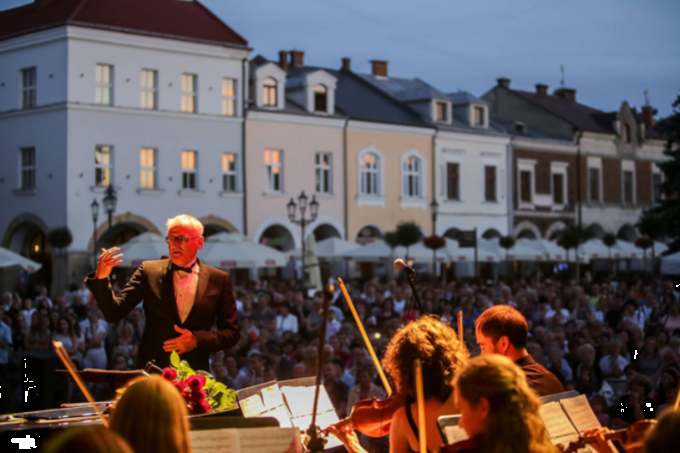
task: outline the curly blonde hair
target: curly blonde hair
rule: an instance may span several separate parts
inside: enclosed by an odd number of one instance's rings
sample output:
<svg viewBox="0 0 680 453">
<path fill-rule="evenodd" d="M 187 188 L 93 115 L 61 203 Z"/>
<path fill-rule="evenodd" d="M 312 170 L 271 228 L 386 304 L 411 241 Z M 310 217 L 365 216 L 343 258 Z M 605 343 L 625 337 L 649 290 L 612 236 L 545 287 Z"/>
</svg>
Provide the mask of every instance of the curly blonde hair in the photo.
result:
<svg viewBox="0 0 680 453">
<path fill-rule="evenodd" d="M 509 359 L 503 356 L 494 354 L 476 357 L 470 360 L 467 366 L 458 373 L 454 381 L 459 396 L 472 406 L 476 406 L 482 397 L 489 402 L 489 413 L 484 431 L 482 451 L 496 453 L 528 452 L 532 453 L 555 452 L 559 451 L 551 443 L 539 411 L 541 403 L 535 392 L 529 388 L 523 371 Z"/>
<path fill-rule="evenodd" d="M 422 363 L 424 397 L 428 399 L 434 397 L 443 403 L 450 396 L 453 389 L 452 383 L 456 370 L 467 363 L 469 355 L 464 345 L 460 343 L 455 331 L 449 326 L 445 324 L 436 316 L 426 315 L 400 328 L 391 340 L 388 346 L 382 363 L 386 371 L 392 379 L 399 393 L 409 396 L 415 397 L 415 379 L 413 365 L 414 359 L 420 359 Z"/>
</svg>

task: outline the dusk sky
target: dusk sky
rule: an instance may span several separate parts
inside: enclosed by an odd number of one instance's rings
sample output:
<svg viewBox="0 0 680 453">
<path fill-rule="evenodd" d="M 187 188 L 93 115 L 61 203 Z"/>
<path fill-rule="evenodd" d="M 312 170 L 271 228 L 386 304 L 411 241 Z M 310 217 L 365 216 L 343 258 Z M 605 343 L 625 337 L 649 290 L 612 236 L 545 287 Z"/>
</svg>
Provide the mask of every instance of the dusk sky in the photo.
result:
<svg viewBox="0 0 680 453">
<path fill-rule="evenodd" d="M 270 59 L 278 59 L 278 50 L 305 50 L 305 62 L 312 65 L 339 68 L 341 57 L 351 57 L 354 71 L 370 72 L 370 59 L 389 60 L 389 75 L 403 77 L 418 77 L 447 92 L 462 89 L 479 96 L 494 86 L 496 78 L 503 76 L 512 79 L 511 87 L 532 91 L 538 82 L 549 84 L 551 91 L 560 85 L 560 64 L 565 66 L 566 86 L 577 90 L 577 100 L 593 107 L 607 111 L 617 110 L 624 99 L 637 108 L 644 104 L 643 90 L 649 90 L 650 102 L 663 117 L 671 112 L 671 104 L 680 92 L 680 0 L 573 0 L 566 2 L 547 0 L 420 1 L 388 0 L 344 0 L 340 2 L 317 0 L 257 0 L 245 1 L 223 0 L 203 0 L 204 4 L 249 41 L 255 55 L 261 54 Z M 0 9 L 27 3 L 31 0 L 0 0 Z"/>
</svg>

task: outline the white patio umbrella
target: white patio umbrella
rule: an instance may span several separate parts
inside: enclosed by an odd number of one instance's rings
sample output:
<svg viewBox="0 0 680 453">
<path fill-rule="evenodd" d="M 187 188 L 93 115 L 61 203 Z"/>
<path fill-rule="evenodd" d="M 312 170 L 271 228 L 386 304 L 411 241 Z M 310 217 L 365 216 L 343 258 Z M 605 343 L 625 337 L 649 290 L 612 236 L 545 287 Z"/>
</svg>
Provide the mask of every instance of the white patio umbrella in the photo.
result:
<svg viewBox="0 0 680 453">
<path fill-rule="evenodd" d="M 432 263 L 433 259 L 433 251 L 425 246 L 422 241 L 409 247 L 408 250 L 404 247 L 399 246 L 392 250 L 383 240 L 377 240 L 373 242 L 353 250 L 346 251 L 346 255 L 351 257 L 357 262 L 371 262 L 375 263 L 382 262 L 388 262 L 397 258 L 410 259 L 417 263 Z M 450 258 L 446 248 L 437 249 L 437 261 L 449 262 Z"/>
<path fill-rule="evenodd" d="M 321 289 L 322 285 L 320 268 L 316 250 L 316 243 L 314 235 L 310 233 L 305 240 L 306 241 L 305 256 L 305 265 L 307 273 L 306 287 L 308 289 Z"/>
<path fill-rule="evenodd" d="M 569 257 L 569 262 L 574 262 L 576 261 L 574 249 L 567 250 L 559 245 L 555 241 L 551 241 L 544 239 L 536 239 L 532 240 L 536 245 L 541 247 L 546 255 L 547 261 L 556 262 L 567 262 L 567 257 Z M 519 239 L 523 241 L 527 239 Z"/>
<path fill-rule="evenodd" d="M 277 250 L 267 246 L 252 242 L 248 240 L 240 234 L 222 232 L 206 238 L 203 249 L 199 250 L 198 256 L 202 261 L 208 265 L 224 269 L 235 268 L 270 267 L 280 267 L 285 265 L 287 260 L 285 255 Z"/>
<path fill-rule="evenodd" d="M 609 259 L 609 250 L 600 239 L 590 239 L 582 244 L 579 248 L 579 257 L 583 256 L 584 260 L 583 262 L 587 262 L 591 260 L 598 259 Z"/>
<path fill-rule="evenodd" d="M 33 261 L 5 248 L 0 247 L 0 268 L 6 268 L 15 266 L 19 266 L 29 273 L 33 273 L 39 270 L 42 266 L 41 264 Z"/>
<path fill-rule="evenodd" d="M 163 256 L 168 254 L 168 247 L 164 238 L 157 234 L 149 232 L 145 232 L 133 238 L 126 243 L 120 246 L 121 252 L 123 255 L 121 267 L 139 267 L 143 261 L 150 260 L 159 260 Z"/>
<path fill-rule="evenodd" d="M 675 253 L 661 258 L 661 274 L 668 275 L 680 275 L 680 251 Z"/>
<path fill-rule="evenodd" d="M 323 240 L 316 243 L 316 252 L 317 256 L 320 261 L 344 261 L 349 260 L 353 257 L 347 253 L 362 247 L 362 245 L 344 240 L 336 237 L 332 237 Z M 297 259 L 301 259 L 302 252 L 300 248 L 294 250 L 290 255 Z"/>
<path fill-rule="evenodd" d="M 518 239 L 515 243 L 513 247 L 507 250 L 501 247 L 499 238 L 494 238 L 490 240 L 496 248 L 496 250 L 500 253 L 503 260 L 518 261 L 546 261 L 546 256 L 541 246 L 526 239 Z"/>
<path fill-rule="evenodd" d="M 612 258 L 625 259 L 642 259 L 644 254 L 644 250 L 635 246 L 633 243 L 621 240 L 617 240 L 617 242 L 613 248 L 612 246 Z M 647 252 L 651 255 L 651 251 Z"/>
<path fill-rule="evenodd" d="M 475 252 L 474 248 L 460 248 L 457 241 L 447 238 L 447 244 L 445 249 L 449 256 L 452 262 L 474 262 L 475 257 L 474 256 Z M 478 239 L 478 262 L 500 262 L 502 259 L 500 254 L 492 242 L 484 239 Z"/>
</svg>

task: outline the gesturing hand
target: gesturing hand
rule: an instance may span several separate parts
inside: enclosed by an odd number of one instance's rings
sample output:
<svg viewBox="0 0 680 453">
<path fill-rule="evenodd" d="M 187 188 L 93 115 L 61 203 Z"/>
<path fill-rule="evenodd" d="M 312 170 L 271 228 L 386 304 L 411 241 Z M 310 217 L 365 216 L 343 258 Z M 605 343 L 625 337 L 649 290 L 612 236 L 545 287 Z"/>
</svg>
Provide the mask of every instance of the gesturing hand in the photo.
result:
<svg viewBox="0 0 680 453">
<path fill-rule="evenodd" d="M 191 351 L 197 347 L 197 342 L 196 338 L 192 332 L 186 329 L 183 329 L 175 325 L 174 330 L 181 334 L 179 337 L 169 340 L 165 342 L 163 347 L 165 352 L 170 352 L 175 351 L 180 355 Z"/>
<path fill-rule="evenodd" d="M 113 255 L 121 250 L 119 247 L 114 247 L 107 250 L 102 248 L 102 253 L 98 261 L 95 278 L 99 279 L 108 278 L 111 272 L 112 268 L 121 264 L 122 260 L 123 254 Z"/>
</svg>

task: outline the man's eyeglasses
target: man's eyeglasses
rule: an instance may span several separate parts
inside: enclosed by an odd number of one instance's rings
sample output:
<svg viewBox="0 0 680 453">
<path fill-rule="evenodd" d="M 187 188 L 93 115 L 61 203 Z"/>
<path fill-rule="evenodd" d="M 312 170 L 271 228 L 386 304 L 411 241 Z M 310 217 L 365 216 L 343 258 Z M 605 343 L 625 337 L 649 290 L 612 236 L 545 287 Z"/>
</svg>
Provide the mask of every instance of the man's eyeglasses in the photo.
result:
<svg viewBox="0 0 680 453">
<path fill-rule="evenodd" d="M 198 238 L 199 237 L 178 236 L 166 236 L 165 238 L 167 243 L 169 243 L 173 242 L 176 244 L 183 245 L 187 243 L 190 240 Z"/>
</svg>

